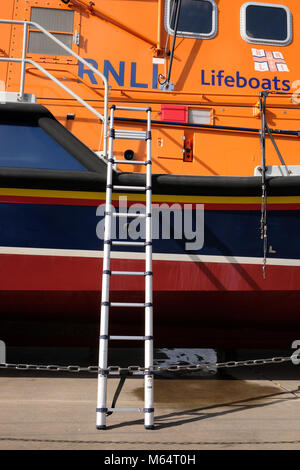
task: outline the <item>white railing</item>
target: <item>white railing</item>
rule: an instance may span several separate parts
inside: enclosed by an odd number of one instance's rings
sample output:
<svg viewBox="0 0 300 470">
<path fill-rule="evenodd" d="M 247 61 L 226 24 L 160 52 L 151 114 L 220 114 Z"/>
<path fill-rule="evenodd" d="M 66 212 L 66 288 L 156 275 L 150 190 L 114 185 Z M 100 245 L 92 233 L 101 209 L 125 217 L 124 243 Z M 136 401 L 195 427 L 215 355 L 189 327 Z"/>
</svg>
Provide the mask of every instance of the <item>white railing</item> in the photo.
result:
<svg viewBox="0 0 300 470">
<path fill-rule="evenodd" d="M 104 156 L 107 156 L 107 137 L 108 115 L 108 92 L 109 90 L 107 78 L 88 62 L 82 58 L 53 35 L 46 30 L 40 25 L 34 22 L 0 19 L 0 24 L 15 24 L 24 26 L 23 35 L 22 58 L 0 57 L 0 61 L 5 62 L 14 62 L 21 63 L 20 88 L 18 96 L 20 101 L 22 101 L 24 97 L 25 80 L 26 68 L 26 64 L 31 64 L 39 70 L 51 80 L 59 86 L 96 116 L 103 122 L 104 129 L 103 138 L 103 148 Z M 95 109 L 73 91 L 55 77 L 48 71 L 39 64 L 31 59 L 27 58 L 27 50 L 28 28 L 30 25 L 37 29 L 65 50 L 68 54 L 74 57 L 88 68 L 94 73 L 100 77 L 104 85 L 104 111 L 103 115 Z"/>
</svg>

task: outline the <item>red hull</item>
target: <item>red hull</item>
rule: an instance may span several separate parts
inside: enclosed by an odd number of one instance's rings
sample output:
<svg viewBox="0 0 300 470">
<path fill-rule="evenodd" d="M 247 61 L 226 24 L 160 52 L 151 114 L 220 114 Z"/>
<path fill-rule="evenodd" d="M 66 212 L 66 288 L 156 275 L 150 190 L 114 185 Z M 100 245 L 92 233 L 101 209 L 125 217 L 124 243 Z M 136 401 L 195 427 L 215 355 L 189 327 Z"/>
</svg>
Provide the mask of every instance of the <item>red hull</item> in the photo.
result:
<svg viewBox="0 0 300 470">
<path fill-rule="evenodd" d="M 261 265 L 204 262 L 155 260 L 153 264 L 154 280 L 154 327 L 155 347 L 261 347 L 290 348 L 292 341 L 300 338 L 300 290 L 300 266 L 267 266 L 267 280 L 263 279 Z M 56 345 L 97 346 L 100 305 L 100 294 L 102 261 L 97 258 L 54 256 L 1 255 L 1 270 L 0 274 L 1 336 L 10 345 L 31 345 L 47 346 Z M 143 316 L 140 309 L 115 309 L 111 311 L 111 334 L 140 334 L 143 329 Z M 111 301 L 143 301 L 143 278 L 137 280 L 134 292 L 129 278 L 123 278 L 117 289 L 113 279 Z M 136 261 L 113 259 L 112 268 L 118 270 L 127 269 L 142 270 L 144 262 L 140 259 Z"/>
</svg>

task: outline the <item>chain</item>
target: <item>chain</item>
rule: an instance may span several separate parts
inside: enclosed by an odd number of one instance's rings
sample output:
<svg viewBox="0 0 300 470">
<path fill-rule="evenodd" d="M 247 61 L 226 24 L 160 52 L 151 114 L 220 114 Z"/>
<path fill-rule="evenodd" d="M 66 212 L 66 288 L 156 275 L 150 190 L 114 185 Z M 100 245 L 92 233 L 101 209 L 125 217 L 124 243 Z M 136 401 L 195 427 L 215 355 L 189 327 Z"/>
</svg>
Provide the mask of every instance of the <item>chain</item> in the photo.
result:
<svg viewBox="0 0 300 470">
<path fill-rule="evenodd" d="M 84 367 L 75 365 L 64 366 L 56 365 L 17 364 L 4 363 L 0 363 L 0 369 L 10 369 L 28 371 L 66 372 L 75 373 L 85 372 L 92 373 L 96 373 L 103 372 L 109 375 L 118 375 L 123 373 L 134 374 L 144 373 L 150 372 L 150 370 L 144 367 L 138 366 L 121 367 L 119 366 L 111 366 L 106 369 L 101 369 L 97 366 L 88 366 Z M 152 366 L 151 371 L 156 372 L 161 372 L 165 371 L 172 372 L 186 371 L 190 372 L 201 371 L 205 371 L 211 374 L 215 373 L 215 369 L 242 367 L 248 367 L 288 362 L 298 357 L 294 355 L 293 356 L 283 357 L 276 357 L 264 359 L 258 359 L 239 361 L 233 361 L 218 363 L 205 363 L 181 365 L 161 366 Z"/>
</svg>

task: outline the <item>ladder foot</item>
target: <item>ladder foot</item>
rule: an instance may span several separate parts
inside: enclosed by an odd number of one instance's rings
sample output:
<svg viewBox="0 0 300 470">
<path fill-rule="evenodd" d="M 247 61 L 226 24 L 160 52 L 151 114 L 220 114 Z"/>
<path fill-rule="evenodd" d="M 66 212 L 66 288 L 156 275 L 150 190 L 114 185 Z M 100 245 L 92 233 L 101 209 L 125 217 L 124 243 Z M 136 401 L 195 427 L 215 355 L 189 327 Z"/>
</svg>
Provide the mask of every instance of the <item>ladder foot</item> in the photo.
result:
<svg viewBox="0 0 300 470">
<path fill-rule="evenodd" d="M 145 429 L 150 430 L 154 430 L 155 428 L 155 426 L 153 425 L 145 425 L 145 427 L 144 425 Z"/>
<path fill-rule="evenodd" d="M 106 430 L 107 429 L 106 425 L 97 425 L 96 428 L 98 430 Z"/>
</svg>

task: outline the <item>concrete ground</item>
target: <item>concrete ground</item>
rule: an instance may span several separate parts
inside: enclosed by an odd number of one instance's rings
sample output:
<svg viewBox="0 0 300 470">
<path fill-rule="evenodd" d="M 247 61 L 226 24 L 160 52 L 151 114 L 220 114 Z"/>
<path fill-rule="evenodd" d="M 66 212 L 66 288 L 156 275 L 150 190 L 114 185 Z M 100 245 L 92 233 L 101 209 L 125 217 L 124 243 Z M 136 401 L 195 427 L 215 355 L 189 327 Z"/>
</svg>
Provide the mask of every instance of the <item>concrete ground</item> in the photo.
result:
<svg viewBox="0 0 300 470">
<path fill-rule="evenodd" d="M 212 377 L 189 378 L 185 377 L 175 379 L 155 378 L 155 430 L 144 430 L 143 415 L 136 413 L 115 413 L 107 419 L 108 428 L 104 431 L 96 430 L 95 424 L 96 412 L 97 376 L 93 374 L 88 375 L 53 372 L 32 372 L 0 370 L 0 450 L 30 450 L 104 450 L 109 452 L 118 450 L 173 451 L 236 449 L 261 450 L 283 450 L 300 449 L 300 367 L 287 363 L 281 364 L 228 370 Z M 118 401 L 117 407 L 143 407 L 143 380 L 131 378 L 126 381 Z M 108 395 L 111 399 L 118 383 L 118 379 L 109 379 Z"/>
</svg>

